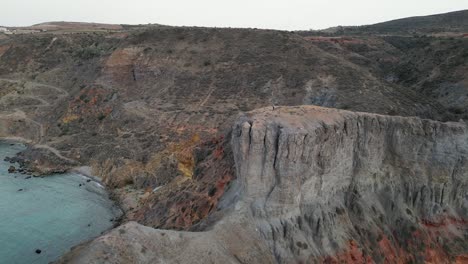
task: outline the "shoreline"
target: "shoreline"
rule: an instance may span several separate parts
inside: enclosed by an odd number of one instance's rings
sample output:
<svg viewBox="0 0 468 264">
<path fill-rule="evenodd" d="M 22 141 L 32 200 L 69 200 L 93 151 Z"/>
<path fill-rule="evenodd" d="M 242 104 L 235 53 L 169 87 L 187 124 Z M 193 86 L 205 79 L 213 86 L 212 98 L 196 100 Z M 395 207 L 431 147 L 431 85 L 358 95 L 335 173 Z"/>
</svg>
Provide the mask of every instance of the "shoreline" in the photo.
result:
<svg viewBox="0 0 468 264">
<path fill-rule="evenodd" d="M 110 188 L 102 181 L 100 177 L 94 176 L 91 172 L 92 168 L 89 166 L 79 166 L 70 169 L 66 172 L 71 173 L 75 173 L 92 181 L 99 185 L 107 194 L 109 199 L 113 201 L 115 206 L 120 210 L 120 216 L 113 221 L 114 223 L 113 227 L 106 231 L 107 232 L 123 224 L 126 216 L 126 212 L 123 208 L 121 200 L 117 198 L 118 196 L 114 191 L 114 190 Z"/>
<path fill-rule="evenodd" d="M 108 210 L 109 218 L 105 216 L 100 217 L 95 221 L 106 223 L 107 228 L 102 228 L 97 231 L 91 236 L 87 236 L 85 239 L 73 244 L 53 259 L 48 260 L 53 263 L 69 252 L 71 248 L 93 240 L 101 236 L 110 232 L 117 227 L 121 225 L 121 220 L 124 213 L 119 203 L 114 200 L 110 189 L 106 188 L 98 178 L 89 174 L 86 167 L 82 168 L 78 167 L 69 170 L 64 173 L 52 173 L 50 178 L 60 177 L 64 176 L 69 179 L 63 182 L 65 188 L 70 188 L 77 189 L 79 182 L 82 190 L 82 201 L 90 205 L 97 204 Z M 2 160 L 4 156 L 11 156 L 19 146 L 24 147 L 22 142 L 17 140 L 1 138 L 0 142 L 2 146 Z M 31 180 L 24 181 L 25 186 L 20 186 L 22 191 L 38 190 L 31 187 L 49 185 L 43 181 L 47 181 L 47 177 L 32 177 Z M 39 243 L 33 247 L 39 248 L 44 252 L 53 252 L 46 244 Z M 2 173 L 2 177 L 9 178 L 13 176 L 18 179 L 13 181 L 23 182 L 24 178 L 16 175 L 10 175 L 6 173 Z M 41 196 L 49 196 L 47 189 L 43 189 L 39 192 Z M 2 170 L 9 165 L 9 162 L 2 162 Z M 87 214 L 76 214 L 74 218 L 81 218 Z M 94 219 L 86 220 L 94 224 Z M 88 201 L 88 197 L 97 197 L 92 199 Z M 67 191 L 62 194 L 67 196 Z M 16 188 L 16 185 L 12 184 L 13 188 Z M 55 181 L 51 179 L 52 185 Z M 38 181 L 36 184 L 32 181 Z M 89 178 L 90 182 L 87 181 Z M 87 184 L 83 182 L 88 182 Z"/>
<path fill-rule="evenodd" d="M 93 169 L 89 166 L 77 166 L 79 167 L 75 167 L 71 168 L 64 173 L 73 173 L 78 174 L 85 177 L 90 180 L 95 182 L 102 186 L 104 188 L 108 190 L 111 190 L 107 188 L 106 184 L 102 182 L 101 178 L 98 177 L 93 175 L 91 171 Z"/>
<path fill-rule="evenodd" d="M 89 166 L 83 165 L 85 166 L 78 166 L 70 168 L 63 172 L 55 172 L 50 176 L 59 176 L 68 173 L 74 173 L 81 176 L 94 182 L 106 193 L 108 198 L 113 201 L 115 206 L 120 210 L 120 216 L 114 220 L 114 226 L 107 231 L 109 231 L 121 225 L 126 216 L 126 212 L 123 208 L 121 200 L 117 198 L 118 196 L 115 192 L 104 183 L 101 178 L 92 174 L 92 168 Z M 26 146 L 34 146 L 34 141 L 26 139 L 22 137 L 0 137 L 0 142 L 5 142 L 8 144 L 17 143 L 22 144 Z"/>
<path fill-rule="evenodd" d="M 13 142 L 17 142 L 30 145 L 33 144 L 33 140 L 29 140 L 21 137 L 0 137 L 0 141 Z"/>
</svg>

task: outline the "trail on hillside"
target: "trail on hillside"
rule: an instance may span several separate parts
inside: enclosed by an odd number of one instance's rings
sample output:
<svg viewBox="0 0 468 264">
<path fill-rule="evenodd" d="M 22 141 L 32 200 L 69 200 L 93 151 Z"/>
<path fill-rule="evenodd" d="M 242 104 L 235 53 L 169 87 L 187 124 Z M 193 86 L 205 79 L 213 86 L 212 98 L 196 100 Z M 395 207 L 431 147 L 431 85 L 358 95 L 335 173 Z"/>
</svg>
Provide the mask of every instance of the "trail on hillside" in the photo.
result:
<svg viewBox="0 0 468 264">
<path fill-rule="evenodd" d="M 60 92 L 61 93 L 60 96 L 63 97 L 69 96 L 69 92 L 64 89 L 63 88 L 48 84 L 41 83 L 32 81 L 27 81 L 19 80 L 4 78 L 0 78 L 0 81 L 12 82 L 13 83 L 24 83 L 25 88 L 27 85 L 40 86 L 54 89 Z"/>
</svg>

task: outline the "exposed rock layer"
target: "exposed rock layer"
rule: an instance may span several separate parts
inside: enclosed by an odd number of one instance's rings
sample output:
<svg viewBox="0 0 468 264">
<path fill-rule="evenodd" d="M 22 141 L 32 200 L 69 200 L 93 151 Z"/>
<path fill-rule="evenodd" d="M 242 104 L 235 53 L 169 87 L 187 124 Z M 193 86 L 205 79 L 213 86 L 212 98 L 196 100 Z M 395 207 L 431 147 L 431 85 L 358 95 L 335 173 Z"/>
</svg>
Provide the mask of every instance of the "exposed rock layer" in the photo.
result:
<svg viewBox="0 0 468 264">
<path fill-rule="evenodd" d="M 459 254 L 458 250 L 466 249 L 466 241 L 462 241 L 466 231 L 467 209 L 468 157 L 467 130 L 465 125 L 453 123 L 442 123 L 414 118 L 391 117 L 311 107 L 279 108 L 273 111 L 258 110 L 250 114 L 248 118 L 238 123 L 233 133 L 233 145 L 240 179 L 245 187 L 245 199 L 249 204 L 257 227 L 268 243 L 278 261 L 310 260 L 310 256 L 332 256 L 344 248 L 357 246 L 361 251 L 360 257 L 380 262 L 392 260 L 404 262 L 421 262 L 427 259 L 429 249 L 446 257 Z M 437 236 L 432 232 L 442 227 Z"/>
<path fill-rule="evenodd" d="M 274 109 L 260 109 L 240 118 L 233 129 L 232 144 L 238 179 L 224 195 L 217 207 L 226 215 L 209 230 L 196 233 L 157 230 L 129 223 L 90 243 L 79 247 L 64 257 L 62 261 L 94 263 L 127 263 L 200 262 L 283 263 L 300 262 L 397 263 L 416 262 L 449 263 L 466 259 L 468 208 L 467 192 L 468 176 L 468 136 L 466 124 L 458 123 L 443 123 L 415 118 L 392 117 L 314 107 L 281 107 Z M 175 252 L 175 248 L 184 250 Z"/>
</svg>

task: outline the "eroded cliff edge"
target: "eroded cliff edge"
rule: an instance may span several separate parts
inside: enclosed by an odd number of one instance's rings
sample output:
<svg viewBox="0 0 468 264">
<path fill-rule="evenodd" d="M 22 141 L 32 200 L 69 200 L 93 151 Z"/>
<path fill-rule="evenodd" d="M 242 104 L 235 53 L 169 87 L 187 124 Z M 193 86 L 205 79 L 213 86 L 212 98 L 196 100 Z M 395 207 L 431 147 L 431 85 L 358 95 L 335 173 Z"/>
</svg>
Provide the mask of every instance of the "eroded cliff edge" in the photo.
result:
<svg viewBox="0 0 468 264">
<path fill-rule="evenodd" d="M 466 126 L 454 123 L 442 123 L 414 118 L 392 117 L 313 107 L 292 107 L 270 110 L 262 109 L 251 113 L 236 125 L 233 138 L 233 143 L 239 177 L 245 187 L 244 199 L 249 205 L 257 227 L 279 261 L 307 259 L 311 256 L 337 255 L 344 248 L 361 251 L 360 255 L 378 262 L 395 260 L 420 262 L 432 255 L 447 257 L 461 254 L 466 247 L 466 223 L 467 217 L 468 147 Z"/>
<path fill-rule="evenodd" d="M 79 247 L 63 258 L 62 262 L 111 263 L 143 263 L 182 262 L 203 263 L 207 261 L 241 263 L 301 262 L 394 263 L 422 262 L 443 263 L 461 262 L 468 260 L 468 132 L 464 123 L 443 123 L 415 118 L 393 117 L 308 106 L 292 107 L 262 108 L 240 117 L 233 128 L 231 141 L 238 178 L 217 204 L 224 216 L 207 231 L 194 233 L 160 230 L 144 227 L 132 222 L 124 225 L 88 244 Z"/>
</svg>

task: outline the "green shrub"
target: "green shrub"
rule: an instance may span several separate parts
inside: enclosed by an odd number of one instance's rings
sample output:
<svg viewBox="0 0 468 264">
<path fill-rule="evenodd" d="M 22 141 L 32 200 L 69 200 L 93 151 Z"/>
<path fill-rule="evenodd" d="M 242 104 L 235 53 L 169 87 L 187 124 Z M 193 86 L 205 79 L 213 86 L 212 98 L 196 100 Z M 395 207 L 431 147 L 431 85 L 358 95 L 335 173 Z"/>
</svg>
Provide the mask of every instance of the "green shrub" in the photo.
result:
<svg viewBox="0 0 468 264">
<path fill-rule="evenodd" d="M 456 114 L 463 114 L 465 111 L 465 109 L 461 107 L 457 107 L 453 106 L 455 107 L 450 107 L 448 110 L 453 113 Z"/>
<path fill-rule="evenodd" d="M 75 56 L 79 58 L 84 60 L 88 60 L 98 56 L 102 55 L 102 51 L 97 47 L 93 46 L 88 46 L 90 47 L 86 47 L 79 49 L 75 52 Z"/>
<path fill-rule="evenodd" d="M 106 118 L 106 115 L 102 113 L 100 115 L 99 113 L 98 120 L 101 121 L 105 118 Z"/>
</svg>

